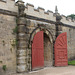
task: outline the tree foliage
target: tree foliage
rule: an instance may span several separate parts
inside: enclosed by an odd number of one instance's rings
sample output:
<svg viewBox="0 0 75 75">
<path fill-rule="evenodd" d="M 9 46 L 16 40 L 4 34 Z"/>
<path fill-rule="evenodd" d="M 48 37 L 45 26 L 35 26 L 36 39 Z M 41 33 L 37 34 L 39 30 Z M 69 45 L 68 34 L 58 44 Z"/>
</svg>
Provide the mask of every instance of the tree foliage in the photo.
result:
<svg viewBox="0 0 75 75">
<path fill-rule="evenodd" d="M 70 18 L 75 19 L 75 14 L 70 14 L 72 15 L 68 15 L 67 17 L 72 17 Z"/>
</svg>

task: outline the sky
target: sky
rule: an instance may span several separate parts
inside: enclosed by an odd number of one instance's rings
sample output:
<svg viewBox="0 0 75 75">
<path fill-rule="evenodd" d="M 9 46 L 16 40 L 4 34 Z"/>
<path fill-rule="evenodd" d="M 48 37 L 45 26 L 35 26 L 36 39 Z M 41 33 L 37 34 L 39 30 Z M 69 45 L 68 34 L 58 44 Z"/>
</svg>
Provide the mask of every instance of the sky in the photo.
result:
<svg viewBox="0 0 75 75">
<path fill-rule="evenodd" d="M 57 6 L 58 10 L 58 11 L 61 15 L 65 15 L 66 16 L 71 14 L 75 14 L 75 0 L 22 0 L 26 3 L 24 4 L 29 3 L 34 5 L 34 9 L 35 8 L 41 7 L 45 9 L 45 11 L 49 10 L 55 12 L 55 6 Z M 17 1 L 18 0 L 16 0 L 16 1 Z"/>
</svg>

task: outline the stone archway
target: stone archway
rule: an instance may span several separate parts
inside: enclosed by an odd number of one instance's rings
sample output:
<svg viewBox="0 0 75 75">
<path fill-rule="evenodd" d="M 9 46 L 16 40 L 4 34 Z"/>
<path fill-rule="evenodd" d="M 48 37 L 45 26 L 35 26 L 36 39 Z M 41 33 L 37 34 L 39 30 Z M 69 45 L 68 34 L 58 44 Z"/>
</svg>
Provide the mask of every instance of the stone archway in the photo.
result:
<svg viewBox="0 0 75 75">
<path fill-rule="evenodd" d="M 44 37 L 46 38 L 44 40 L 45 42 L 47 42 L 48 45 L 49 45 L 49 46 L 47 46 L 48 49 L 50 49 L 50 50 L 46 50 L 46 43 L 44 47 L 44 59 L 45 61 L 44 61 L 44 65 L 46 67 L 52 66 L 53 63 L 53 37 L 51 33 L 50 30 L 47 29 L 43 27 L 37 27 L 35 30 L 34 29 L 30 37 L 30 41 L 29 42 L 30 42 L 29 47 L 32 50 L 32 43 L 33 43 L 33 39 L 36 33 L 37 34 L 38 32 L 43 31 L 45 35 Z M 47 41 L 45 41 L 47 39 Z M 48 56 L 47 56 L 48 53 Z M 50 46 L 50 47 L 49 46 Z M 32 58 L 31 59 L 32 59 Z"/>
<path fill-rule="evenodd" d="M 52 45 L 50 40 L 46 33 L 44 33 L 44 66 L 47 67 L 54 65 L 53 64 L 53 54 Z"/>
<path fill-rule="evenodd" d="M 50 30 L 45 28 L 46 27 L 41 27 L 43 26 L 39 27 L 38 27 L 34 29 L 30 36 L 29 43 L 29 48 L 31 48 L 32 42 L 34 37 L 36 33 L 42 31 L 40 30 L 44 31 L 44 32 L 49 38 L 52 44 L 54 40 L 53 37 L 53 36 Z"/>
</svg>

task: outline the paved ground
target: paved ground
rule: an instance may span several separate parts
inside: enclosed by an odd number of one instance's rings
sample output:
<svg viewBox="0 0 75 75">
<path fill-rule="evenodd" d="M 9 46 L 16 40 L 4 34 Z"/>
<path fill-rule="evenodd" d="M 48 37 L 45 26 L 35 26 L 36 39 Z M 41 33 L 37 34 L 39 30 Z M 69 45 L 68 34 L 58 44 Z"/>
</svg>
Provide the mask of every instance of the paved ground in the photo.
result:
<svg viewBox="0 0 75 75">
<path fill-rule="evenodd" d="M 12 74 L 8 74 L 9 75 L 75 75 L 75 66 L 69 66 L 65 67 L 55 67 L 45 68 L 37 71 L 33 71 L 28 73 L 24 73 L 14 74 L 16 73 Z M 3 75 L 5 75 L 4 73 Z M 0 73 L 0 75 L 1 75 L 1 74 Z M 7 74 L 6 74 L 6 75 L 7 75 Z"/>
<path fill-rule="evenodd" d="M 47 68 L 40 70 L 32 72 L 26 75 L 75 75 L 75 66 L 69 66 L 67 67 L 55 67 Z"/>
</svg>

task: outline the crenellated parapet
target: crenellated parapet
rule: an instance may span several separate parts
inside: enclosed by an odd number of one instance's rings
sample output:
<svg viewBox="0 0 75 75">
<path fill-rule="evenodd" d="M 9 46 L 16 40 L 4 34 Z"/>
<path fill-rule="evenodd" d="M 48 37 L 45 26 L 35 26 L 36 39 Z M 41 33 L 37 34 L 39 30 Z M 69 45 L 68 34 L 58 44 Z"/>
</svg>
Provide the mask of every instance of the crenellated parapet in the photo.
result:
<svg viewBox="0 0 75 75">
<path fill-rule="evenodd" d="M 67 17 L 63 15 L 61 15 L 62 19 L 61 18 L 61 22 L 69 25 L 75 26 L 75 20 L 70 17 Z"/>
<path fill-rule="evenodd" d="M 40 18 L 53 21 L 56 22 L 56 16 L 55 13 L 57 12 L 53 13 L 52 11 L 49 10 L 47 11 L 46 12 L 44 8 L 38 7 L 39 8 L 35 9 L 34 5 L 27 3 L 25 7 L 25 9 L 24 13 L 26 13 L 28 15 Z M 18 13 L 18 0 L 15 4 L 15 0 L 0 0 L 0 9 L 11 11 Z M 74 26 L 75 24 L 75 20 L 73 20 L 69 17 L 67 17 L 63 15 L 60 16 L 62 17 L 61 22 L 63 23 Z"/>
<path fill-rule="evenodd" d="M 5 0 L 0 0 L 0 1 L 5 2 L 7 1 Z"/>
<path fill-rule="evenodd" d="M 0 0 L 0 9 L 9 10 L 10 11 L 17 12 L 18 10 L 18 8 L 15 4 L 15 0 Z"/>
<path fill-rule="evenodd" d="M 49 20 L 56 21 L 56 18 L 55 13 L 54 13 L 51 11 L 50 10 L 46 11 L 45 10 L 44 8 L 39 7 L 36 9 L 35 10 L 34 5 L 28 3 L 27 2 L 26 7 L 24 12 L 28 15 L 29 15 L 41 18 Z M 73 20 L 69 17 L 67 17 L 63 15 L 60 16 L 62 17 L 61 22 L 63 23 L 74 26 L 75 24 L 75 20 Z"/>
<path fill-rule="evenodd" d="M 0 0 L 0 75 L 5 75 L 1 73 L 1 69 L 3 73 L 6 73 L 6 75 L 14 75 L 12 74 L 18 75 L 27 74 L 24 72 L 28 72 L 33 70 L 32 63 L 32 54 L 33 56 L 32 48 L 35 36 L 38 32 L 42 31 L 44 35 L 42 38 L 43 39 L 42 42 L 44 41 L 44 53 L 43 53 L 45 61 L 43 62 L 45 62 L 44 66 L 47 67 L 53 66 L 55 58 L 54 57 L 54 45 L 55 41 L 59 34 L 64 33 L 62 32 L 67 32 L 67 43 L 69 43 L 65 46 L 68 46 L 68 53 L 69 59 L 73 58 L 75 59 L 75 27 L 75 20 L 72 20 L 71 17 L 67 17 L 63 15 L 60 15 L 58 12 L 57 6 L 56 5 L 55 13 L 49 10 L 47 11 L 45 11 L 45 9 L 41 7 L 37 7 L 39 8 L 35 9 L 34 5 L 27 3 L 25 6 L 25 2 L 24 4 L 23 0 L 18 0 L 16 3 L 15 0 Z M 6 70 L 3 71 L 4 64 L 6 66 Z M 63 44 L 65 44 L 61 41 L 64 41 L 63 38 L 59 41 Z M 41 36 L 37 36 L 39 37 L 36 37 L 36 40 L 41 38 Z M 39 49 L 38 45 L 36 49 L 33 50 Z M 35 70 L 39 68 L 40 64 L 36 69 Z M 48 61 L 48 62 L 46 61 L 47 59 Z M 36 44 L 38 44 L 37 42 Z M 41 50 L 41 47 L 40 48 Z"/>
<path fill-rule="evenodd" d="M 54 13 L 51 11 L 50 10 L 46 11 L 45 10 L 44 8 L 38 7 L 39 8 L 35 9 L 34 5 L 27 3 L 25 7 L 25 11 L 24 12 L 28 15 L 29 15 L 41 18 L 49 20 L 56 21 L 56 18 L 55 13 Z M 63 23 L 74 26 L 75 24 L 75 20 L 72 20 L 71 17 L 67 17 L 63 15 L 60 16 L 62 17 L 61 22 Z"/>
<path fill-rule="evenodd" d="M 34 5 L 28 3 L 27 2 L 26 7 L 24 12 L 28 15 L 35 16 L 36 17 L 43 18 L 49 20 L 55 21 L 56 19 L 53 12 L 48 10 L 47 13 L 44 8 L 39 7 L 36 9 L 35 10 Z"/>
</svg>

